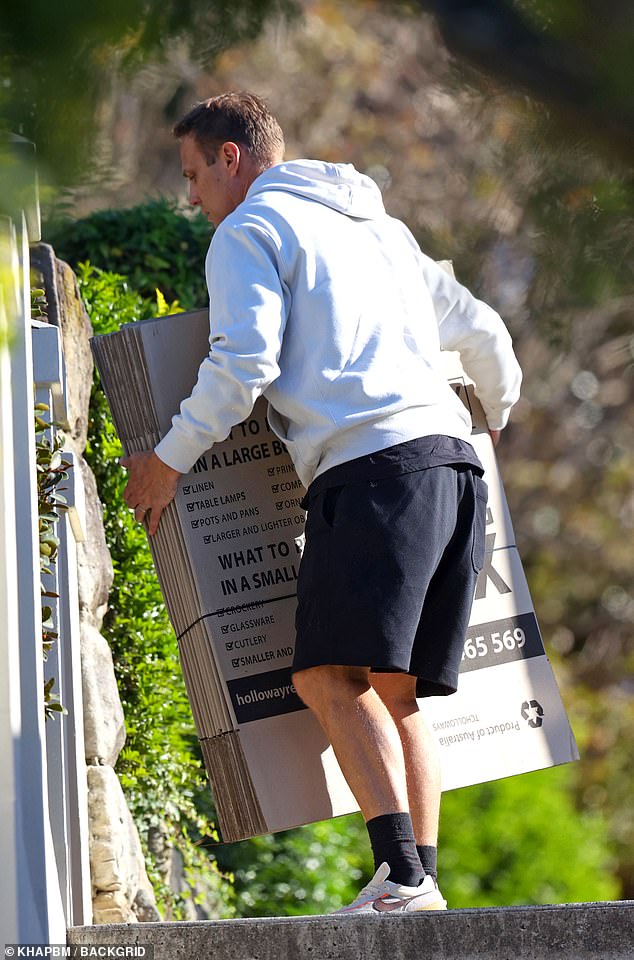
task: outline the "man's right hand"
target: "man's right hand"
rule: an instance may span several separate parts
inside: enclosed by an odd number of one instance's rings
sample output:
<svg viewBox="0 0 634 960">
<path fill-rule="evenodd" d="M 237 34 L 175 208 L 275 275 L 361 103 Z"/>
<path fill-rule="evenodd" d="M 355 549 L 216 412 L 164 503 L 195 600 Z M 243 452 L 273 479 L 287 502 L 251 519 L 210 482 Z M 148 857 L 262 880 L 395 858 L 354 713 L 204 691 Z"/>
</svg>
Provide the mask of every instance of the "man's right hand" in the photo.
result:
<svg viewBox="0 0 634 960">
<path fill-rule="evenodd" d="M 153 537 L 157 529 L 162 512 L 175 496 L 179 479 L 183 475 L 167 465 L 152 450 L 134 454 L 122 459 L 121 463 L 130 473 L 127 485 L 124 492 L 124 499 L 128 506 L 135 511 L 135 518 L 140 522 L 146 521 L 148 534 Z"/>
</svg>

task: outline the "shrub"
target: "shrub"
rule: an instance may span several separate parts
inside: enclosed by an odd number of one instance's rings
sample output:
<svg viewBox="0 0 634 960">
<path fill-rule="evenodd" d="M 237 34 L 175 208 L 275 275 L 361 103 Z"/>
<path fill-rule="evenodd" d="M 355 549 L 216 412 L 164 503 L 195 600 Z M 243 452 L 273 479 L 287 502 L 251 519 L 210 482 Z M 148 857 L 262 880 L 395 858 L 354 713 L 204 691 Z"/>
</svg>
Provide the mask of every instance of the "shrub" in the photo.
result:
<svg viewBox="0 0 634 960">
<path fill-rule="evenodd" d="M 166 199 L 158 199 L 129 209 L 98 211 L 85 218 L 72 222 L 58 218 L 47 225 L 47 238 L 55 248 L 57 255 L 75 267 L 83 261 L 124 276 L 134 294 L 152 301 L 157 287 L 169 301 L 178 300 L 186 310 L 204 306 L 208 299 L 204 277 L 203 264 L 212 233 L 211 225 L 199 211 L 187 217 L 179 211 L 175 203 Z"/>
</svg>

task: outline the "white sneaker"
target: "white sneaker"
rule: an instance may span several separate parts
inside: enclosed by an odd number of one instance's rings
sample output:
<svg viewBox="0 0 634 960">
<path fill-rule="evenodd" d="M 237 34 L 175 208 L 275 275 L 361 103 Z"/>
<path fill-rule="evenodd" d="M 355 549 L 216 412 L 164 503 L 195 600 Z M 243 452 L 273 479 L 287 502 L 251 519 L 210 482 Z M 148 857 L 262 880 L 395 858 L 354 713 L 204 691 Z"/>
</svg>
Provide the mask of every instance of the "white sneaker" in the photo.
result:
<svg viewBox="0 0 634 960">
<path fill-rule="evenodd" d="M 385 861 L 380 866 L 372 879 L 360 892 L 356 899 L 351 904 L 333 912 L 337 914 L 403 912 L 411 912 L 431 910 L 445 910 L 447 906 L 432 875 L 426 875 L 419 887 L 404 886 L 387 880 L 391 869 Z"/>
</svg>

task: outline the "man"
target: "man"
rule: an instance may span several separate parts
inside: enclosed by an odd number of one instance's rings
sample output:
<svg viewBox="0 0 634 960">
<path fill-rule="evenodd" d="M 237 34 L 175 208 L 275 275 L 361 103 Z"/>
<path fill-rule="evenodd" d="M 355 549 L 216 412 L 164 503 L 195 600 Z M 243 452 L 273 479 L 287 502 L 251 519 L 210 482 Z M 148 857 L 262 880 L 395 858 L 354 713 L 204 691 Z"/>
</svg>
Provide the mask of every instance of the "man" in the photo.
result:
<svg viewBox="0 0 634 960">
<path fill-rule="evenodd" d="M 446 906 L 435 880 L 441 773 L 435 744 L 423 721 L 416 697 L 454 693 L 477 574 L 483 564 L 486 493 L 481 466 L 470 444 L 471 418 L 443 377 L 440 349 L 459 350 L 466 372 L 473 378 L 495 443 L 518 396 L 521 375 L 502 319 L 425 257 L 404 224 L 386 215 L 377 185 L 350 166 L 303 160 L 283 163 L 284 140 L 278 124 L 257 96 L 229 93 L 200 103 L 175 128 L 192 205 L 200 206 L 216 228 L 205 265 L 210 298 L 211 351 L 200 367 L 198 382 L 155 451 L 130 457 L 126 500 L 153 535 L 182 473 L 189 471 L 197 458 L 247 416 L 260 393 L 268 397 L 270 426 L 282 438 L 307 489 L 306 546 L 299 573 L 293 684 L 322 725 L 366 820 L 377 874 L 345 912 L 442 909 Z"/>
</svg>

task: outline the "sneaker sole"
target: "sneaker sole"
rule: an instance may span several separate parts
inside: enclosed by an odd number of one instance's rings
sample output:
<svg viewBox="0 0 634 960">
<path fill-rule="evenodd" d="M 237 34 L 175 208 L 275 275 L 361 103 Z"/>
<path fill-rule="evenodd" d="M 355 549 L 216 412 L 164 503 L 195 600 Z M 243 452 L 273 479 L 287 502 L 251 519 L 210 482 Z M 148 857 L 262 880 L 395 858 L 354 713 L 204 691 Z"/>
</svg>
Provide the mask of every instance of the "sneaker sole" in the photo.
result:
<svg viewBox="0 0 634 960">
<path fill-rule="evenodd" d="M 442 911 L 447 909 L 447 903 L 443 899 L 430 904 L 419 906 L 412 906 L 404 912 Z"/>
</svg>

